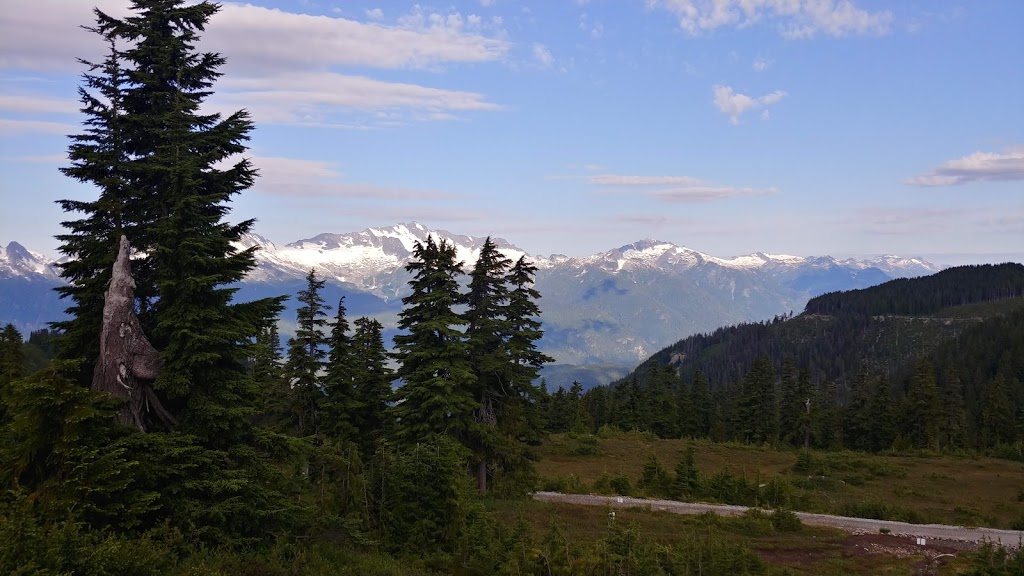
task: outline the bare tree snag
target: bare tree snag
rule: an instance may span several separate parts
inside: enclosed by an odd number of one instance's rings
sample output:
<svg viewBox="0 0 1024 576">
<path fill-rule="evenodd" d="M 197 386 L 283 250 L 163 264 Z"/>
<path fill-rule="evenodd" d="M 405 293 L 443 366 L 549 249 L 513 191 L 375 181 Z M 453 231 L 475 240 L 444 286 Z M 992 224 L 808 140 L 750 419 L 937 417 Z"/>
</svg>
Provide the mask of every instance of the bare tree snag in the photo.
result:
<svg viewBox="0 0 1024 576">
<path fill-rule="evenodd" d="M 127 401 L 116 417 L 117 421 L 145 432 L 145 413 L 152 409 L 161 420 L 172 424 L 175 419 L 163 408 L 151 387 L 151 381 L 155 379 L 160 368 L 159 353 L 146 338 L 134 310 L 136 285 L 130 269 L 130 246 L 126 236 L 120 238 L 119 251 L 105 295 L 99 357 L 95 367 L 92 384 L 92 390 L 107 392 Z"/>
</svg>

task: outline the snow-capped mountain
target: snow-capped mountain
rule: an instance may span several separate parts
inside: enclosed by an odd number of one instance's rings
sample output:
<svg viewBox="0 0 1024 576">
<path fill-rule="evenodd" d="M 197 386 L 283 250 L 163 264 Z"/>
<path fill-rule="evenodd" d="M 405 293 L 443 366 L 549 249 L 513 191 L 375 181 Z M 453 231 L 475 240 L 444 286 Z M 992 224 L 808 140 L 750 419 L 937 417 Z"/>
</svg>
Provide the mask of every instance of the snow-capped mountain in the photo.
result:
<svg viewBox="0 0 1024 576">
<path fill-rule="evenodd" d="M 261 246 L 257 256 L 258 268 L 248 275 L 248 281 L 262 281 L 304 277 L 314 267 L 319 276 L 333 282 L 345 283 L 383 298 L 390 299 L 404 294 L 406 279 L 403 268 L 411 260 L 415 242 L 424 242 L 430 235 L 437 241 L 444 240 L 456 248 L 457 258 L 469 266 L 476 260 L 485 238 L 453 234 L 442 230 L 431 230 L 416 222 L 381 228 L 369 228 L 359 232 L 337 234 L 325 233 L 279 247 L 259 236 L 252 234 L 243 239 L 240 247 Z M 515 260 L 527 253 L 502 239 L 491 239 L 508 258 Z"/>
<path fill-rule="evenodd" d="M 12 241 L 5 247 L 0 243 L 0 279 L 21 278 L 31 280 L 35 279 L 58 280 L 59 276 L 53 262 L 42 255 L 28 250 L 20 244 Z"/>
<path fill-rule="evenodd" d="M 756 321 L 802 309 L 809 298 L 828 291 L 867 287 L 895 277 L 928 274 L 941 269 L 921 259 L 884 256 L 866 260 L 837 260 L 829 256 L 798 256 L 762 253 L 723 258 L 664 241 L 643 240 L 590 256 L 531 256 L 504 239 L 491 239 L 510 260 L 525 256 L 538 267 L 537 281 L 545 333 L 540 347 L 563 364 L 588 365 L 620 364 L 628 370 L 654 352 L 685 336 L 740 322 Z M 327 281 L 324 299 L 333 305 L 343 295 L 350 316 L 373 315 L 393 332 L 410 277 L 403 267 L 411 258 L 415 243 L 431 237 L 453 244 L 467 271 L 477 258 L 485 238 L 455 234 L 413 222 L 346 233 L 324 233 L 281 246 L 253 233 L 238 242 L 238 249 L 257 247 L 257 266 L 239 288 L 239 299 L 298 293 L 310 268 Z M 62 316 L 63 306 L 51 289 L 60 282 L 52 263 L 14 242 L 0 250 L 0 325 L 13 320 L 20 329 L 38 328 Z M 281 316 L 283 332 L 294 322 L 294 298 Z M 566 379 L 576 374 L 563 368 L 557 372 Z"/>
</svg>

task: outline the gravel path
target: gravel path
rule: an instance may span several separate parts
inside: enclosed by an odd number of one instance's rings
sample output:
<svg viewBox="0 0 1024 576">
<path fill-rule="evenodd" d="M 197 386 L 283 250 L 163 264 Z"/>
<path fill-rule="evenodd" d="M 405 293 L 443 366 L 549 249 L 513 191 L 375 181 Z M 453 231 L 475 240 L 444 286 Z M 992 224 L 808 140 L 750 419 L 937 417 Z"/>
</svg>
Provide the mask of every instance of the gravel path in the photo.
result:
<svg viewBox="0 0 1024 576">
<path fill-rule="evenodd" d="M 803 523 L 809 525 L 834 527 L 853 533 L 878 533 L 884 528 L 894 535 L 940 540 L 977 543 L 986 540 L 1010 547 L 1018 547 L 1024 540 L 1023 531 L 930 524 L 918 524 L 800 512 L 794 512 Z M 681 514 L 698 514 L 712 512 L 722 515 L 741 515 L 749 509 L 745 506 L 693 503 L 625 497 L 536 492 L 533 499 L 540 501 L 624 508 L 638 507 Z"/>
</svg>

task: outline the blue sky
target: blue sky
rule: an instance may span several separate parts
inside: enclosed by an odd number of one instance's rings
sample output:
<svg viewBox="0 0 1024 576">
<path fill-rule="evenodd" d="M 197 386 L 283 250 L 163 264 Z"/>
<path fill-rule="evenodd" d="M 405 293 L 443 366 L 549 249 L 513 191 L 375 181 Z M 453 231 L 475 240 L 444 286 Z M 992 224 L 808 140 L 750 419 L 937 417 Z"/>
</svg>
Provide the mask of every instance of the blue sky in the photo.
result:
<svg viewBox="0 0 1024 576">
<path fill-rule="evenodd" d="M 724 257 L 759 251 L 805 255 L 919 254 L 947 264 L 1024 258 L 1024 2 L 1006 1 L 686 0 L 583 0 L 426 2 L 253 0 L 251 4 L 228 2 L 210 24 L 202 45 L 229 58 L 210 110 L 250 109 L 257 124 L 249 151 L 264 177 L 235 201 L 233 219 L 258 217 L 257 232 L 280 244 L 326 232 L 344 232 L 414 220 L 453 232 L 503 237 L 532 253 L 584 255 L 645 238 L 662 239 Z M 91 197 L 96 192 L 59 175 L 70 133 L 77 132 L 78 57 L 97 57 L 104 46 L 77 25 L 90 23 L 89 6 L 124 15 L 126 0 L 40 0 L 0 12 L 0 243 L 12 240 L 53 255 L 62 215 L 53 200 Z"/>
</svg>

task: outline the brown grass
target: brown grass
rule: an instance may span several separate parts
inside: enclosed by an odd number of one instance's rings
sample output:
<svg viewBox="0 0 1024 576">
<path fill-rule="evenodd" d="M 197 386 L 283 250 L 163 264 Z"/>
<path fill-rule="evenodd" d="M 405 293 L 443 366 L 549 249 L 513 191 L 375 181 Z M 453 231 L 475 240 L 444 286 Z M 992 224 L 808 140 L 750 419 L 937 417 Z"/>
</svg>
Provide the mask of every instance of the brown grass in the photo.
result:
<svg viewBox="0 0 1024 576">
<path fill-rule="evenodd" d="M 873 502 L 882 502 L 915 512 L 923 522 L 1010 528 L 1024 519 L 1024 503 L 1017 498 L 1024 488 L 1024 463 L 988 458 L 941 456 L 928 457 L 877 455 L 848 452 L 839 453 L 813 452 L 815 458 L 829 459 L 847 469 L 831 472 L 826 488 L 797 488 L 796 493 L 806 511 L 837 513 L 845 506 Z M 762 481 L 778 475 L 795 482 L 807 477 L 790 471 L 797 459 L 797 451 L 702 441 L 662 440 L 635 433 L 622 433 L 598 441 L 599 455 L 572 455 L 579 441 L 566 435 L 552 435 L 541 447 L 537 470 L 543 479 L 575 475 L 588 485 L 604 473 L 627 475 L 635 485 L 645 461 L 654 453 L 665 468 L 671 471 L 682 457 L 688 445 L 694 445 L 698 467 L 705 476 L 723 470 Z"/>
<path fill-rule="evenodd" d="M 896 542 L 897 537 L 871 536 L 851 536 L 837 530 L 805 526 L 800 532 L 776 532 L 765 535 L 751 535 L 744 527 L 742 518 L 720 518 L 714 529 L 717 536 L 731 543 L 745 546 L 753 550 L 771 566 L 788 569 L 785 573 L 815 575 L 850 574 L 916 574 L 926 559 L 927 550 L 918 550 L 903 543 L 905 551 L 899 554 L 897 546 L 866 546 L 865 538 L 884 541 L 889 538 Z M 535 538 L 541 538 L 554 522 L 568 539 L 592 543 L 607 534 L 608 510 L 599 507 L 537 502 L 492 502 L 492 507 L 510 525 L 518 519 L 525 519 L 533 529 Z M 669 545 L 699 533 L 711 530 L 701 518 L 640 509 L 616 509 L 615 522 L 638 526 L 642 538 Z M 938 574 L 954 574 L 956 568 L 964 566 L 964 559 L 957 559 L 951 564 L 941 567 Z"/>
</svg>

